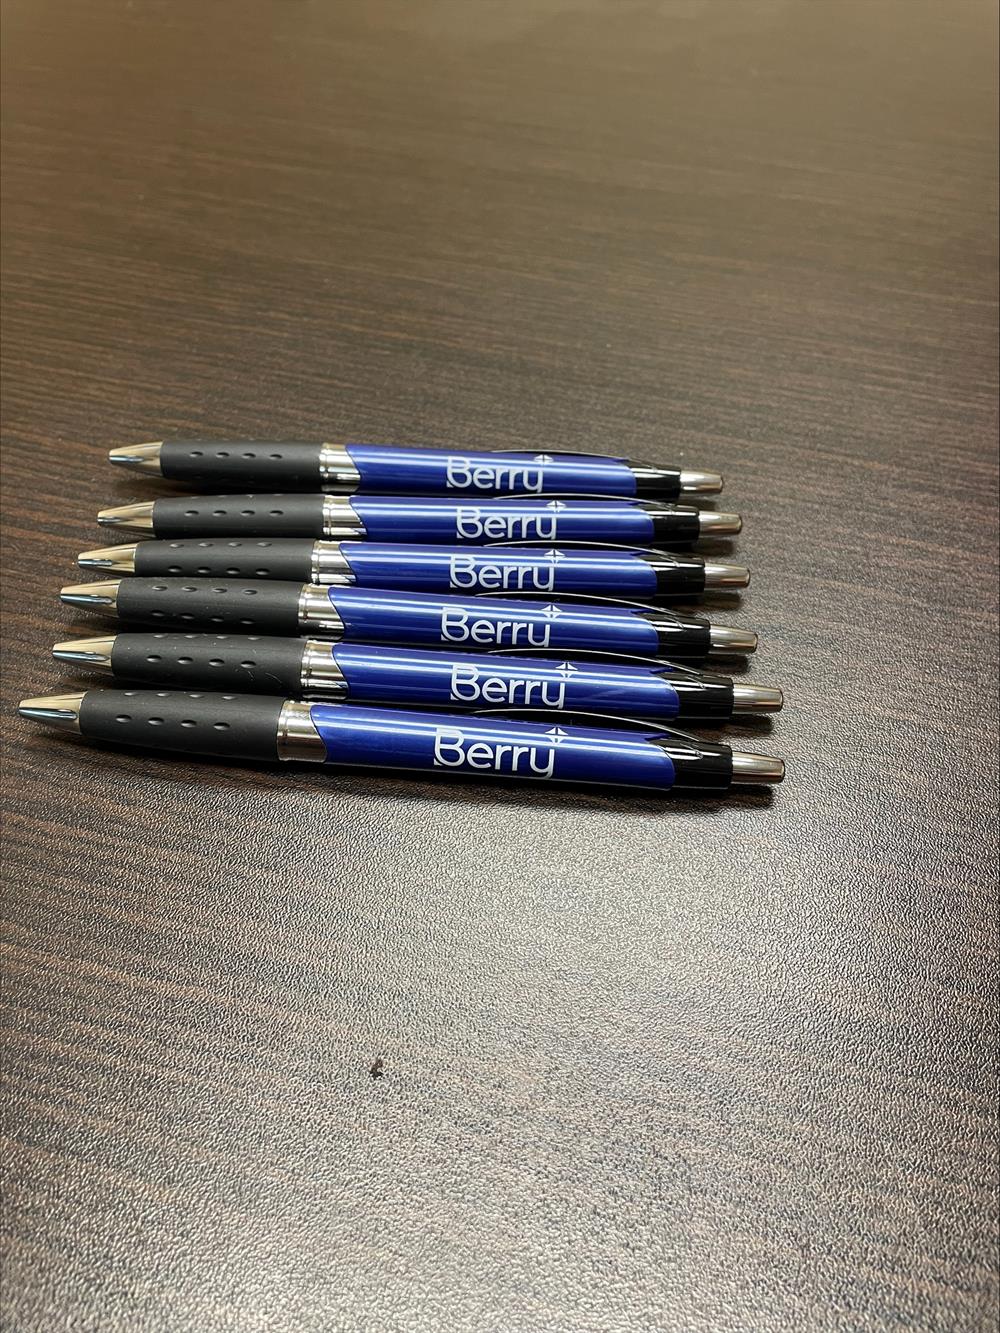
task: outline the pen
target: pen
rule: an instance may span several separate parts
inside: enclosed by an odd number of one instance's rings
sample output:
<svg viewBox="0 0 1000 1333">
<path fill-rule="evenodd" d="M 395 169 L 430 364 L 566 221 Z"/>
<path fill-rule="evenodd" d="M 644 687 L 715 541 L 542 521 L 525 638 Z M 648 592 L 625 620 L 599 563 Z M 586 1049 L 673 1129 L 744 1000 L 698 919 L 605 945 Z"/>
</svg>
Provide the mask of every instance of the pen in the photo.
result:
<svg viewBox="0 0 1000 1333">
<path fill-rule="evenodd" d="M 98 514 L 98 524 L 148 532 L 159 538 L 278 537 L 440 544 L 540 543 L 553 545 L 568 542 L 646 546 L 687 544 L 704 535 L 727 536 L 741 531 L 740 516 L 645 500 L 541 499 L 512 497 L 475 502 L 436 497 L 377 496 L 344 498 L 312 494 L 161 497 L 154 501 L 105 509 Z"/>
<path fill-rule="evenodd" d="M 469 451 L 379 444 L 277 443 L 173 440 L 112 449 L 109 455 L 111 463 L 183 483 L 209 484 L 226 489 L 231 485 L 353 494 L 364 493 L 493 495 L 558 493 L 676 498 L 682 494 L 718 494 L 722 488 L 722 477 L 715 473 L 687 469 L 653 467 L 620 458 L 569 452 L 550 453 Z"/>
<path fill-rule="evenodd" d="M 429 651 L 267 636 L 166 633 L 127 633 L 58 643 L 53 648 L 54 658 L 147 685 L 189 689 L 198 688 L 284 695 L 321 695 L 345 702 L 480 710 L 509 708 L 556 712 L 605 713 L 631 718 L 727 721 L 735 714 L 778 711 L 784 703 L 780 689 L 733 681 L 730 677 L 697 672 L 670 662 L 651 666 L 582 663 L 549 658 Z"/>
<path fill-rule="evenodd" d="M 653 550 L 618 551 L 556 548 L 420 546 L 381 543 L 312 541 L 307 538 L 187 539 L 155 540 L 84 552 L 77 559 L 82 568 L 149 576 L 286 579 L 335 586 L 378 587 L 429 592 L 578 594 L 640 600 L 698 596 L 706 589 L 735 589 L 747 586 L 750 576 L 746 567 Z"/>
<path fill-rule="evenodd" d="M 597 652 L 677 659 L 701 659 L 712 653 L 747 653 L 756 650 L 757 635 L 734 627 L 711 625 L 706 620 L 660 608 L 611 608 L 587 604 L 441 596 L 400 591 L 326 587 L 282 581 L 245 582 L 138 577 L 63 588 L 61 598 L 67 604 L 157 628 L 295 636 L 312 632 L 337 640 L 396 644 L 402 646 L 483 649 L 551 649 L 556 653 Z"/>
<path fill-rule="evenodd" d="M 775 757 L 734 752 L 730 747 L 668 732 L 551 725 L 551 719 L 530 723 L 457 714 L 360 707 L 337 703 L 288 701 L 271 696 L 147 690 L 100 690 L 21 701 L 22 717 L 79 733 L 86 740 L 126 744 L 248 761 L 294 760 L 431 774 L 446 772 L 639 787 L 659 791 L 677 790 L 723 793 L 734 783 L 778 783 L 784 776 L 783 762 Z"/>
</svg>

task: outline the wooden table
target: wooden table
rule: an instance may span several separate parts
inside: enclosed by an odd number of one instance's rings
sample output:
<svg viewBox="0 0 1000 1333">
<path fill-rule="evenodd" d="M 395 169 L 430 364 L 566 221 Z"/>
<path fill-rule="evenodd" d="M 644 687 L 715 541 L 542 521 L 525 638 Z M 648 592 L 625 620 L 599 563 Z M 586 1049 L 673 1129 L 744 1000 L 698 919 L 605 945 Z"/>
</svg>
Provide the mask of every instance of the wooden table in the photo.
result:
<svg viewBox="0 0 1000 1333">
<path fill-rule="evenodd" d="M 995 17 L 987 0 L 445 0 L 354 3 L 8 0 L 6 7 L 6 672 L 6 1315 L 11 1330 L 279 1330 L 968 1330 L 992 1327 L 996 1304 L 995 1031 L 996 440 Z M 789 761 L 786 786 L 722 803 L 187 762 L 85 746 L 16 721 L 16 699 L 80 686 L 47 658 L 52 641 L 93 631 L 56 601 L 80 550 L 102 544 L 95 510 L 155 493 L 105 464 L 108 446 L 200 431 L 217 437 L 359 439 L 591 450 L 720 469 L 747 526 L 733 551 L 754 568 L 753 592 L 713 613 L 761 632 L 751 677 L 787 687 L 785 714 L 732 733 Z"/>
</svg>

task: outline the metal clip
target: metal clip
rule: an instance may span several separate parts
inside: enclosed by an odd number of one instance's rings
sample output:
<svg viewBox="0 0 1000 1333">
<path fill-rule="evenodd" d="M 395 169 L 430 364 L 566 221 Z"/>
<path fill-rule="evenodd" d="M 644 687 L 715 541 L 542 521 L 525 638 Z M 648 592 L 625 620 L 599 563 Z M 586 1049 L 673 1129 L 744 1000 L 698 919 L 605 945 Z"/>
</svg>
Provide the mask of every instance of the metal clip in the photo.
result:
<svg viewBox="0 0 1000 1333">
<path fill-rule="evenodd" d="M 698 677 L 705 673 L 685 664 L 669 659 L 602 649 L 587 650 L 587 657 L 579 660 L 589 660 L 594 657 L 599 657 L 602 661 L 608 659 L 617 663 L 669 668 L 674 671 Z M 532 647 L 507 647 L 492 650 L 488 655 L 497 656 L 525 656 L 552 655 L 552 649 L 539 649 Z M 570 655 L 575 658 L 579 656 L 578 651 Z"/>
<path fill-rule="evenodd" d="M 673 609 L 627 599 L 606 597 L 602 595 L 582 593 L 571 591 L 561 591 L 556 594 L 532 591 L 530 595 L 523 590 L 503 590 L 489 593 L 489 597 L 499 599 L 512 597 L 523 600 L 527 597 L 554 603 L 560 603 L 566 601 L 575 601 L 587 604 L 598 604 L 640 610 L 647 613 L 652 612 L 659 616 L 666 616 L 680 622 L 683 613 L 678 613 Z M 704 619 L 704 617 L 683 616 L 687 619 Z"/>
<path fill-rule="evenodd" d="M 505 717 L 513 720 L 519 716 L 551 721 L 555 718 L 562 720 L 570 718 L 581 718 L 592 719 L 603 724 L 617 724 L 620 730 L 632 730 L 653 731 L 688 741 L 695 745 L 702 745 L 701 738 L 658 722 L 618 715 L 593 713 L 583 710 L 568 710 L 556 714 L 551 710 L 528 708 L 507 709 L 499 708 L 475 710 L 471 715 L 482 717 Z"/>
</svg>

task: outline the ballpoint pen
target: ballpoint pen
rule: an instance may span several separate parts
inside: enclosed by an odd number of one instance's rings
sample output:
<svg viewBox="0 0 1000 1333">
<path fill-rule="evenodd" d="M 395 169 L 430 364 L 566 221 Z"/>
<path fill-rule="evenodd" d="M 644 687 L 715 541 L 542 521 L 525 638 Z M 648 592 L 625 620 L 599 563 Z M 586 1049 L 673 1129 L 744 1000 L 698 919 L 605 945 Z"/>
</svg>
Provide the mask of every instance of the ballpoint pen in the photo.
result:
<svg viewBox="0 0 1000 1333">
<path fill-rule="evenodd" d="M 741 531 L 740 516 L 647 500 L 544 499 L 515 497 L 480 500 L 394 496 L 332 497 L 318 494 L 244 495 L 162 497 L 156 500 L 106 509 L 98 514 L 99 525 L 144 531 L 161 538 L 277 537 L 441 544 L 539 543 L 556 545 L 568 542 L 638 546 L 685 545 L 703 536 L 728 536 Z"/>
<path fill-rule="evenodd" d="M 735 752 L 730 747 L 659 729 L 637 731 L 522 721 L 435 712 L 405 711 L 335 703 L 290 701 L 279 697 L 199 692 L 112 689 L 24 700 L 18 708 L 23 717 L 79 733 L 84 739 L 251 761 L 296 760 L 425 774 L 456 773 L 639 787 L 654 791 L 683 790 L 722 794 L 734 783 L 778 783 L 784 776 L 783 762 L 776 757 Z"/>
<path fill-rule="evenodd" d="M 164 633 L 124 633 L 59 643 L 52 650 L 56 659 L 150 686 L 276 694 L 292 697 L 321 695 L 345 702 L 480 710 L 523 709 L 561 713 L 611 714 L 631 718 L 727 721 L 735 714 L 779 711 L 784 699 L 778 688 L 735 682 L 728 676 L 695 672 L 678 664 L 630 665 L 585 663 L 536 657 L 431 651 L 265 636 Z"/>
<path fill-rule="evenodd" d="M 292 580 L 335 586 L 377 587 L 426 592 L 564 594 L 602 596 L 655 601 L 666 598 L 699 596 L 705 589 L 736 590 L 749 584 L 749 571 L 743 566 L 653 550 L 597 550 L 560 548 L 417 546 L 371 542 L 334 542 L 287 538 L 186 539 L 154 540 L 84 552 L 77 559 L 82 568 L 140 575 Z"/>
<path fill-rule="evenodd" d="M 756 634 L 733 627 L 712 625 L 698 617 L 682 615 L 662 607 L 604 607 L 585 603 L 526 601 L 501 598 L 465 598 L 388 590 L 330 587 L 281 581 L 232 582 L 197 579 L 136 577 L 64 588 L 60 593 L 63 603 L 152 627 L 255 634 L 297 635 L 312 632 L 337 640 L 396 644 L 402 646 L 483 649 L 551 649 L 555 652 L 598 652 L 696 660 L 713 653 L 749 653 L 756 648 Z"/>
<path fill-rule="evenodd" d="M 677 468 L 654 467 L 620 458 L 569 452 L 511 452 L 469 451 L 377 444 L 279 443 L 173 440 L 112 449 L 109 456 L 112 463 L 171 480 L 225 487 L 232 485 L 351 494 L 361 493 L 501 495 L 555 493 L 676 498 L 682 494 L 719 494 L 723 478 L 716 473 Z"/>
</svg>

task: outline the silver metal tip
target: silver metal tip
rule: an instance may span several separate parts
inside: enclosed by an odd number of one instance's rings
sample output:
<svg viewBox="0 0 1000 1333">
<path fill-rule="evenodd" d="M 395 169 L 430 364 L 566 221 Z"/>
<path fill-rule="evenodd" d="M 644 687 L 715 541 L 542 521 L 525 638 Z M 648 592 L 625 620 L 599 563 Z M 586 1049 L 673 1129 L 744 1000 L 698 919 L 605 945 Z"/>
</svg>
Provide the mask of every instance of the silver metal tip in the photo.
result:
<svg viewBox="0 0 1000 1333">
<path fill-rule="evenodd" d="M 67 730 L 79 731 L 79 713 L 84 693 L 34 698 L 22 700 L 18 706 L 19 715 L 24 718 Z"/>
<path fill-rule="evenodd" d="M 722 476 L 716 473 L 694 470 L 682 470 L 680 474 L 680 488 L 683 493 L 706 495 L 717 494 L 723 490 L 724 481 Z"/>
<path fill-rule="evenodd" d="M 783 781 L 785 774 L 784 761 L 776 757 L 736 752 L 732 753 L 732 783 L 737 784 L 777 784 Z"/>
<path fill-rule="evenodd" d="M 740 516 L 735 514 L 704 510 L 699 512 L 699 527 L 702 535 L 724 536 L 738 534 L 742 528 L 742 520 Z"/>
<path fill-rule="evenodd" d="M 77 559 L 78 565 L 83 568 L 105 569 L 125 573 L 135 573 L 135 555 L 138 543 L 92 550 L 81 553 Z"/>
<path fill-rule="evenodd" d="M 733 564 L 710 562 L 705 562 L 705 588 L 744 588 L 749 585 L 751 576 L 748 568 Z"/>
<path fill-rule="evenodd" d="M 100 526 L 121 526 L 150 531 L 153 527 L 153 510 L 154 502 L 143 502 L 129 505 L 115 507 L 99 511 L 97 521 Z"/>
<path fill-rule="evenodd" d="M 60 599 L 66 604 L 99 611 L 104 609 L 115 610 L 117 606 L 117 593 L 121 580 L 67 586 L 60 590 Z"/>
<path fill-rule="evenodd" d="M 768 713 L 780 711 L 784 704 L 784 696 L 781 688 L 742 683 L 733 683 L 733 711 L 737 713 L 758 712 Z"/>
<path fill-rule="evenodd" d="M 115 448 L 109 451 L 109 460 L 112 464 L 159 475 L 161 470 L 159 461 L 162 441 L 145 444 Z"/>
<path fill-rule="evenodd" d="M 710 625 L 710 648 L 713 653 L 732 654 L 747 654 L 756 651 L 758 644 L 758 636 L 755 632 L 728 626 Z"/>
<path fill-rule="evenodd" d="M 58 660 L 98 669 L 111 670 L 112 664 L 112 653 L 115 640 L 115 636 L 95 637 L 57 643 L 53 646 L 52 655 Z"/>
</svg>

